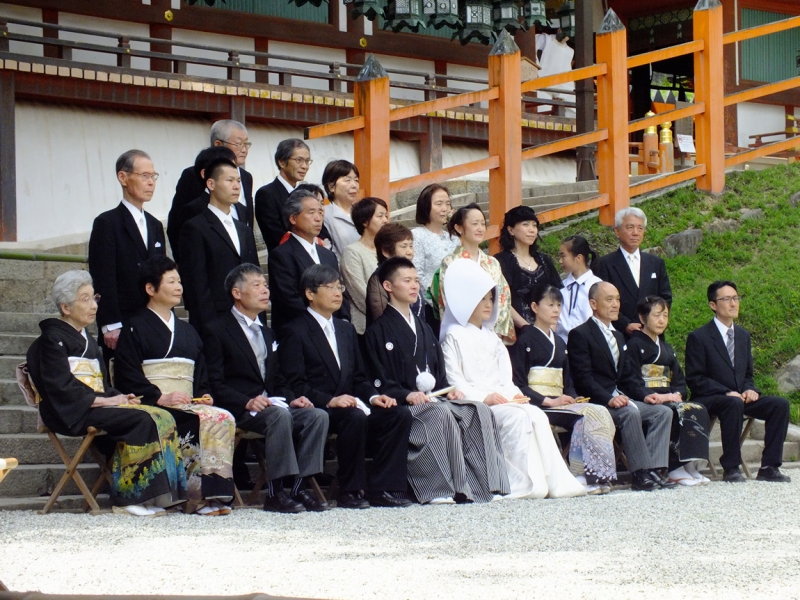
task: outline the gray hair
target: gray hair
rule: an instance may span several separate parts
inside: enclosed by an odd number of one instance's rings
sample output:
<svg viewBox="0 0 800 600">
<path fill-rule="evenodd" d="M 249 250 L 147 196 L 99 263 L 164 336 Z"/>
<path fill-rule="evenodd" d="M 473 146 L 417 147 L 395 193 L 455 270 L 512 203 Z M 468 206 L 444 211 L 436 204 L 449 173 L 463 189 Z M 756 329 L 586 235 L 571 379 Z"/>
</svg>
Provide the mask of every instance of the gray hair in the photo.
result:
<svg viewBox="0 0 800 600">
<path fill-rule="evenodd" d="M 130 173 L 134 170 L 134 163 L 137 158 L 144 158 L 151 161 L 151 157 L 146 152 L 136 149 L 131 149 L 120 155 L 116 162 L 116 169 L 115 173 L 123 172 Z"/>
<path fill-rule="evenodd" d="M 251 263 L 243 263 L 233 268 L 227 275 L 224 281 L 224 288 L 228 296 L 232 296 L 232 291 L 234 288 L 239 289 L 245 284 L 248 276 L 252 275 L 263 276 L 263 270 L 258 266 Z"/>
<path fill-rule="evenodd" d="M 92 285 L 93 281 L 89 272 L 84 270 L 70 270 L 57 277 L 54 283 L 52 291 L 52 298 L 58 309 L 63 316 L 62 305 L 71 306 L 76 300 L 79 289 L 87 285 Z"/>
<path fill-rule="evenodd" d="M 312 198 L 315 200 L 319 200 L 315 193 L 308 189 L 300 188 L 301 189 L 296 189 L 290 193 L 284 206 L 284 213 L 287 218 L 300 214 L 303 209 L 303 201 L 307 198 Z"/>
<path fill-rule="evenodd" d="M 216 141 L 227 142 L 234 130 L 242 130 L 247 136 L 247 130 L 244 124 L 235 120 L 227 119 L 216 121 L 212 126 L 210 136 L 210 145 L 213 146 Z"/>
<path fill-rule="evenodd" d="M 285 162 L 291 159 L 295 149 L 298 148 L 304 148 L 310 152 L 309 146 L 302 140 L 293 138 L 282 141 L 278 144 L 275 155 L 275 163 L 280 169 L 280 162 Z"/>
<path fill-rule="evenodd" d="M 619 228 L 622 226 L 623 222 L 627 217 L 632 216 L 641 219 L 645 228 L 647 227 L 647 218 L 645 214 L 641 209 L 634 207 L 628 207 L 617 211 L 615 218 L 615 227 Z"/>
</svg>

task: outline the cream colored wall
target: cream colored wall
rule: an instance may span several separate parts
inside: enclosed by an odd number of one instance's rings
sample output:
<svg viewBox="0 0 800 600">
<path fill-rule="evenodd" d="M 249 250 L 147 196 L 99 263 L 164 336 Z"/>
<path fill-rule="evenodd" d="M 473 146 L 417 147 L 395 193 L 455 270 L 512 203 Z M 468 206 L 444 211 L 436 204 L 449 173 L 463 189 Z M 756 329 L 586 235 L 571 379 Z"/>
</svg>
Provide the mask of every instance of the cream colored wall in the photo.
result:
<svg viewBox="0 0 800 600">
<path fill-rule="evenodd" d="M 775 106 L 756 103 L 741 103 L 737 105 L 738 127 L 738 146 L 745 148 L 754 141 L 748 136 L 765 133 L 785 131 L 785 108 L 781 106 Z M 783 138 L 767 138 L 764 142 L 774 142 Z"/>
</svg>

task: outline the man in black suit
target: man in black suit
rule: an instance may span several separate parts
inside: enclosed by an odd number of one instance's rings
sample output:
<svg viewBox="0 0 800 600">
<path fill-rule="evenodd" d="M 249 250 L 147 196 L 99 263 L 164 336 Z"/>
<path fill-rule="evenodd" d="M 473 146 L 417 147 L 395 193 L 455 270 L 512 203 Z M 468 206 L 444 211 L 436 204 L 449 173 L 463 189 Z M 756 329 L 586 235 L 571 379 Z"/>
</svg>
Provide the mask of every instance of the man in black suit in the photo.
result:
<svg viewBox="0 0 800 600">
<path fill-rule="evenodd" d="M 636 330 L 641 330 L 642 325 L 638 318 L 637 309 L 639 302 L 648 296 L 654 295 L 662 297 L 671 307 L 672 295 L 671 288 L 664 261 L 658 256 L 640 252 L 639 248 L 642 243 L 647 224 L 647 218 L 643 210 L 633 207 L 628 207 L 616 213 L 614 231 L 620 243 L 620 249 L 602 257 L 592 265 L 592 272 L 603 280 L 611 283 L 620 291 L 621 303 L 619 318 L 613 323 L 615 328 L 622 332 L 628 337 Z"/>
<path fill-rule="evenodd" d="M 709 305 L 716 315 L 712 321 L 690 333 L 687 339 L 685 358 L 686 366 L 686 378 L 692 401 L 704 405 L 712 417 L 717 416 L 720 422 L 723 451 L 720 461 L 723 468 L 723 480 L 730 482 L 745 482 L 739 468 L 741 461 L 740 439 L 744 416 L 751 416 L 765 421 L 765 438 L 761 466 L 757 476 L 758 481 L 789 482 L 790 478 L 782 474 L 779 469 L 782 463 L 783 447 L 788 428 L 789 416 L 789 402 L 782 397 L 761 395 L 754 385 L 751 340 L 748 330 L 733 324 L 739 313 L 740 301 L 736 284 L 731 281 L 715 281 L 708 287 L 707 294 Z"/>
<path fill-rule="evenodd" d="M 252 228 L 254 220 L 253 197 L 253 179 L 251 174 L 244 169 L 249 150 L 252 145 L 249 141 L 246 127 L 240 122 L 233 120 L 221 120 L 214 123 L 211 129 L 210 140 L 210 147 L 221 146 L 229 148 L 235 155 L 235 161 L 241 180 L 240 197 L 236 200 L 242 205 L 246 223 Z M 170 243 L 173 249 L 179 246 L 182 225 L 180 216 L 184 206 L 197 198 L 204 192 L 205 182 L 201 176 L 196 164 L 183 170 L 177 184 L 168 218 L 168 232 Z M 175 219 L 176 227 L 170 229 L 169 224 Z"/>
<path fill-rule="evenodd" d="M 200 330 L 204 326 L 231 309 L 233 299 L 225 292 L 224 283 L 227 274 L 236 266 L 243 263 L 258 264 L 258 258 L 252 229 L 231 216 L 232 207 L 238 200 L 241 186 L 236 165 L 228 160 L 220 160 L 206 167 L 206 186 L 209 191 L 209 204 L 203 212 L 185 223 L 182 229 L 180 238 L 181 260 L 180 270 L 184 287 L 184 298 L 189 314 L 190 323 Z"/>
<path fill-rule="evenodd" d="M 89 243 L 89 269 L 93 279 L 95 291 L 101 295 L 102 299 L 98 306 L 97 321 L 100 341 L 106 362 L 112 358 L 123 325 L 132 314 L 144 304 L 141 292 L 138 288 L 139 265 L 148 258 L 166 255 L 166 243 L 162 224 L 154 217 L 143 210 L 143 205 L 152 199 L 158 175 L 148 154 L 140 150 L 129 150 L 121 155 L 116 162 L 117 178 L 122 188 L 123 199 L 117 207 L 101 214 L 94 220 Z"/>
<path fill-rule="evenodd" d="M 290 224 L 284 210 L 288 196 L 305 177 L 312 162 L 310 155 L 310 150 L 306 143 L 299 139 L 288 139 L 280 142 L 277 147 L 275 155 L 275 162 L 280 172 L 272 183 L 262 186 L 255 194 L 255 216 L 269 252 L 279 245 L 282 238 L 290 228 Z"/>
<path fill-rule="evenodd" d="M 204 345 L 209 381 L 216 406 L 228 410 L 236 419 L 237 427 L 263 435 L 268 478 L 264 510 L 285 513 L 328 510 L 329 506 L 305 489 L 306 479 L 322 471 L 328 427 L 327 411 L 317 408 L 305 397 L 295 397 L 287 386 L 278 365 L 277 346 L 273 332 L 262 325 L 259 316 L 269 307 L 269 291 L 260 267 L 246 262 L 232 269 L 225 281 L 225 290 L 233 299 L 232 310 L 207 326 Z M 294 476 L 291 497 L 285 493 L 282 480 L 288 476 Z"/>
<path fill-rule="evenodd" d="M 291 234 L 288 240 L 269 252 L 269 285 L 272 301 L 271 324 L 279 339 L 284 335 L 283 329 L 290 321 L 306 312 L 303 289 L 299 284 L 304 271 L 315 264 L 326 265 L 338 271 L 338 262 L 333 252 L 316 243 L 316 239 L 322 227 L 324 210 L 317 196 L 309 190 L 299 189 L 291 193 L 284 208 L 291 227 Z M 350 321 L 350 313 L 348 303 L 344 299 L 335 316 Z"/>
<path fill-rule="evenodd" d="M 613 285 L 606 282 L 598 282 L 589 289 L 589 302 L 594 314 L 586 322 L 570 331 L 568 339 L 568 355 L 571 374 L 576 391 L 591 401 L 607 408 L 621 437 L 622 447 L 627 457 L 632 479 L 632 489 L 642 491 L 675 487 L 675 483 L 668 480 L 662 470 L 667 469 L 672 412 L 667 406 L 648 404 L 638 399 L 631 399 L 619 391 L 619 387 L 626 387 L 622 381 L 624 353 L 626 349 L 624 336 L 610 325 L 619 316 L 620 294 Z"/>
<path fill-rule="evenodd" d="M 338 506 L 345 508 L 367 508 L 371 506 L 404 507 L 411 503 L 403 495 L 407 488 L 407 455 L 412 416 L 407 407 L 397 405 L 395 399 L 379 394 L 366 377 L 355 330 L 352 325 L 332 316 L 343 302 L 343 288 L 338 270 L 324 265 L 314 265 L 303 273 L 301 285 L 307 310 L 286 327 L 287 335 L 281 343 L 279 354 L 281 369 L 294 393 L 309 398 L 316 407 L 328 410 L 331 432 L 337 433 L 338 476 L 341 491 L 338 498 Z M 365 457 L 368 450 L 373 458 L 369 484 L 366 477 Z M 361 493 L 367 489 L 367 500 Z"/>
</svg>

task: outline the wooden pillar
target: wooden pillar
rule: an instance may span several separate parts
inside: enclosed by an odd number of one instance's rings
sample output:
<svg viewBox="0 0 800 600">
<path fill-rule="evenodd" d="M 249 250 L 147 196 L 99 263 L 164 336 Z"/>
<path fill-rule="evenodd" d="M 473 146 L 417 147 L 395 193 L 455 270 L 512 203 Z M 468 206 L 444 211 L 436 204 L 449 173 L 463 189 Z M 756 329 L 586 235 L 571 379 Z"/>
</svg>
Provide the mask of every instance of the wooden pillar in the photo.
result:
<svg viewBox="0 0 800 600">
<path fill-rule="evenodd" d="M 607 74 L 597 79 L 598 128 L 608 130 L 608 139 L 598 143 L 597 166 L 599 193 L 609 195 L 609 205 L 600 208 L 600 222 L 605 225 L 613 225 L 616 212 L 630 205 L 630 194 L 628 168 L 628 92 L 627 47 L 626 30 L 613 9 L 609 9 L 604 18 L 596 38 L 597 64 L 607 64 Z"/>
<path fill-rule="evenodd" d="M 354 94 L 354 116 L 365 116 L 365 127 L 354 131 L 354 162 L 359 169 L 361 186 L 365 195 L 384 199 L 388 205 L 390 198 L 390 165 L 389 76 L 374 55 L 369 55 L 356 80 Z"/>
<path fill-rule="evenodd" d="M 57 25 L 59 20 L 57 10 L 47 9 L 42 9 L 42 22 Z M 43 55 L 47 58 L 62 58 L 62 57 L 59 51 L 60 47 L 55 45 L 49 45 L 45 44 L 43 47 Z M 59 39 L 59 31 L 56 29 L 52 29 L 45 27 L 42 30 L 42 37 L 46 39 Z"/>
<path fill-rule="evenodd" d="M 441 120 L 437 117 L 428 117 L 428 131 L 420 136 L 420 172 L 423 173 L 435 171 L 442 169 L 442 127 Z"/>
<path fill-rule="evenodd" d="M 246 106 L 245 108 L 246 97 L 242 96 L 230 96 L 230 114 L 229 118 L 239 122 L 246 126 Z"/>
<path fill-rule="evenodd" d="M 269 42 L 268 38 L 260 37 L 256 37 L 254 40 L 254 49 L 258 52 L 269 53 Z M 256 83 L 269 84 L 269 73 L 266 72 L 256 71 L 255 77 Z M 255 63 L 259 65 L 268 65 L 269 63 L 268 59 L 263 57 L 255 57 Z"/>
<path fill-rule="evenodd" d="M 0 71 L 0 241 L 17 241 L 16 179 L 15 114 L 15 80 L 13 71 Z"/>
<path fill-rule="evenodd" d="M 594 65 L 593 2 L 583 0 L 575 4 L 576 14 L 575 69 Z M 576 120 L 576 128 L 578 134 L 594 131 L 595 118 L 594 95 L 594 85 L 592 79 L 582 79 L 575 82 Z M 595 157 L 596 148 L 593 144 L 576 148 L 577 172 L 577 181 L 596 180 Z"/>
<path fill-rule="evenodd" d="M 704 51 L 694 54 L 695 103 L 704 102 L 705 112 L 695 117 L 695 140 L 697 164 L 705 164 L 707 174 L 697 179 L 697 189 L 716 194 L 722 193 L 725 186 L 724 74 L 723 67 L 723 9 L 719 0 L 699 0 L 695 8 L 693 20 L 694 26 L 694 41 L 702 40 L 705 45 Z"/>
<path fill-rule="evenodd" d="M 489 156 L 499 156 L 499 167 L 489 171 L 489 221 L 491 225 L 501 227 L 506 211 L 521 204 L 522 185 L 521 178 L 521 94 L 521 78 L 520 51 L 513 38 L 507 31 L 503 29 L 490 53 L 488 63 L 489 87 L 499 87 L 499 98 L 489 101 L 488 148 Z M 492 253 L 499 251 L 498 239 L 492 239 L 491 244 Z"/>
<path fill-rule="evenodd" d="M 172 26 L 159 23 L 150 23 L 150 38 L 165 39 L 167 43 L 151 43 L 150 48 L 152 52 L 171 54 L 172 50 L 172 46 L 169 42 L 172 38 Z M 150 59 L 150 70 L 169 73 L 172 71 L 172 61 L 161 59 Z"/>
</svg>

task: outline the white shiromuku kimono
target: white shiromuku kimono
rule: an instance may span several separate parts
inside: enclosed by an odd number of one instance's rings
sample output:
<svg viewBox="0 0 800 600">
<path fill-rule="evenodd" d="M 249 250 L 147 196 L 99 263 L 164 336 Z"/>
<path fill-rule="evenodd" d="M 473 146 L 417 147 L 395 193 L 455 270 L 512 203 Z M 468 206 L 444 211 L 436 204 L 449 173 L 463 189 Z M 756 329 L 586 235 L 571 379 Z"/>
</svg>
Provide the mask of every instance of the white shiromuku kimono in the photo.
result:
<svg viewBox="0 0 800 600">
<path fill-rule="evenodd" d="M 444 286 L 449 299 L 441 328 L 442 346 L 448 380 L 471 401 L 481 402 L 492 392 L 498 393 L 510 402 L 491 406 L 499 427 L 511 491 L 507 498 L 551 498 L 579 496 L 585 494 L 584 486 L 572 475 L 562 458 L 552 434 L 547 416 L 538 408 L 527 403 L 512 402 L 513 398 L 522 394 L 513 383 L 512 367 L 507 350 L 494 331 L 494 323 L 497 313 L 496 303 L 491 317 L 479 328 L 468 322 L 478 303 L 488 291 L 495 289 L 495 282 L 473 260 L 459 259 L 452 263 L 445 276 Z"/>
</svg>

